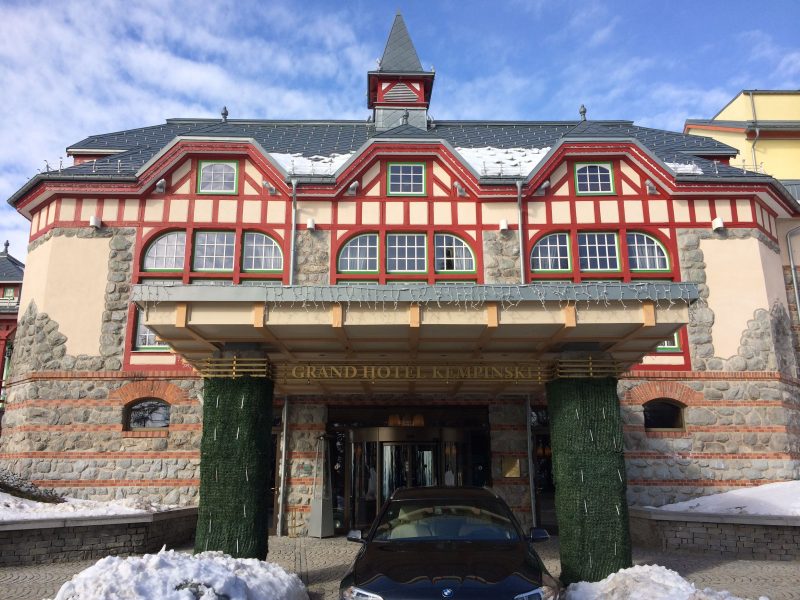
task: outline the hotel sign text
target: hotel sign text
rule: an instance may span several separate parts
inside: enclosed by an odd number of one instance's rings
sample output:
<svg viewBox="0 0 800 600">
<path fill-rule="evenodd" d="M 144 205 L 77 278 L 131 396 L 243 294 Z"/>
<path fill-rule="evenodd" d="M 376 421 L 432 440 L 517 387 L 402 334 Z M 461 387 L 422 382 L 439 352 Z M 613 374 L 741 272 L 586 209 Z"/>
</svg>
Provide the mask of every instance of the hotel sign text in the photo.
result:
<svg viewBox="0 0 800 600">
<path fill-rule="evenodd" d="M 290 380 L 361 380 L 365 381 L 388 380 L 404 381 L 427 380 L 458 381 L 463 380 L 503 381 L 540 380 L 544 374 L 540 365 L 532 364 L 520 365 L 385 365 L 280 365 L 277 370 L 277 379 Z"/>
</svg>

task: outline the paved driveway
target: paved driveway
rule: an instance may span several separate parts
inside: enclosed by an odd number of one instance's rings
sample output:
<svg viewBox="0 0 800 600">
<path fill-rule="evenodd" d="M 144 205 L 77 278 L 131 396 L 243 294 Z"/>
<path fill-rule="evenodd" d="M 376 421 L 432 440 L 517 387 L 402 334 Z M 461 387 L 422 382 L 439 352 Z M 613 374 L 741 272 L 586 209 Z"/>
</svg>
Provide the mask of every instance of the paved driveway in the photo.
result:
<svg viewBox="0 0 800 600">
<path fill-rule="evenodd" d="M 677 571 L 698 586 L 726 589 L 738 596 L 755 599 L 765 594 L 772 600 L 800 600 L 800 562 L 730 560 L 705 554 L 669 553 L 635 549 L 634 560 L 637 564 L 660 564 Z M 311 538 L 270 538 L 270 560 L 300 575 L 309 588 L 312 600 L 333 600 L 337 598 L 338 581 L 350 563 L 358 548 L 357 544 L 347 542 L 342 538 L 319 540 Z M 39 600 L 53 597 L 63 582 L 95 561 L 78 562 L 28 567 L 0 567 L 0 599 Z M 536 546 L 551 573 L 559 573 L 557 538 L 549 542 Z"/>
</svg>

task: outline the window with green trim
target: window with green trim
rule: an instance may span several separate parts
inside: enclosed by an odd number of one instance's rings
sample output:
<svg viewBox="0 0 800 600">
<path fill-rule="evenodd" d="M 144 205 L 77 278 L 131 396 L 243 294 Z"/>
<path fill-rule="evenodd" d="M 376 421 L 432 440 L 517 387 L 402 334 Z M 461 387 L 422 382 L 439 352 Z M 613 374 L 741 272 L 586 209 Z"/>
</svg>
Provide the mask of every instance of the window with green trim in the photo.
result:
<svg viewBox="0 0 800 600">
<path fill-rule="evenodd" d="M 137 350 L 153 350 L 162 351 L 168 349 L 168 345 L 164 342 L 158 339 L 155 333 L 149 328 L 144 325 L 144 312 L 138 308 L 136 316 L 137 327 L 136 327 L 134 347 Z"/>
<path fill-rule="evenodd" d="M 566 233 L 555 233 L 544 236 L 536 243 L 532 250 L 531 257 L 531 269 L 538 272 L 545 271 L 557 271 L 562 272 L 571 270 L 571 266 L 569 244 L 569 235 Z"/>
<path fill-rule="evenodd" d="M 425 195 L 425 165 L 422 163 L 390 163 L 388 166 L 388 195 Z"/>
<path fill-rule="evenodd" d="M 581 271 L 618 271 L 620 267 L 618 257 L 617 234 L 613 232 L 587 232 L 578 234 L 579 265 Z"/>
<path fill-rule="evenodd" d="M 378 271 L 378 235 L 374 233 L 359 235 L 349 240 L 342 248 L 339 254 L 337 272 L 346 273 L 364 272 L 371 273 Z"/>
<path fill-rule="evenodd" d="M 388 273 L 417 273 L 426 271 L 426 234 L 406 234 L 387 234 L 387 263 L 386 267 Z"/>
<path fill-rule="evenodd" d="M 681 351 L 680 344 L 679 332 L 675 332 L 673 336 L 661 342 L 656 348 L 657 352 L 677 352 Z"/>
<path fill-rule="evenodd" d="M 198 232 L 195 234 L 194 247 L 193 269 L 197 271 L 228 271 L 233 270 L 234 258 L 235 232 Z"/>
<path fill-rule="evenodd" d="M 256 232 L 247 232 L 244 236 L 244 240 L 242 262 L 242 267 L 244 271 L 281 271 L 283 268 L 283 257 L 280 247 L 275 240 L 265 234 Z"/>
<path fill-rule="evenodd" d="M 198 193 L 227 194 L 233 194 L 237 192 L 237 186 L 238 164 L 236 161 L 223 162 L 207 162 L 201 161 L 199 166 L 198 187 Z"/>
<path fill-rule="evenodd" d="M 575 165 L 575 174 L 576 190 L 577 194 L 613 194 L 615 191 L 611 163 L 594 163 L 590 164 L 580 163 Z"/>
<path fill-rule="evenodd" d="M 633 271 L 664 271 L 669 270 L 669 263 L 666 251 L 659 241 L 649 235 L 642 233 L 635 232 L 627 234 L 627 243 L 629 268 Z"/>
<path fill-rule="evenodd" d="M 14 288 L 12 287 L 5 287 L 3 293 L 3 297 L 6 298 L 14 298 Z"/>
<path fill-rule="evenodd" d="M 147 271 L 171 271 L 182 270 L 184 266 L 184 262 L 186 239 L 186 234 L 182 231 L 174 231 L 162 235 L 150 242 L 145 253 L 143 264 L 143 269 Z"/>
<path fill-rule="evenodd" d="M 475 261 L 470 247 L 461 239 L 451 234 L 437 233 L 434 237 L 435 272 L 439 273 L 444 272 L 475 272 Z"/>
</svg>

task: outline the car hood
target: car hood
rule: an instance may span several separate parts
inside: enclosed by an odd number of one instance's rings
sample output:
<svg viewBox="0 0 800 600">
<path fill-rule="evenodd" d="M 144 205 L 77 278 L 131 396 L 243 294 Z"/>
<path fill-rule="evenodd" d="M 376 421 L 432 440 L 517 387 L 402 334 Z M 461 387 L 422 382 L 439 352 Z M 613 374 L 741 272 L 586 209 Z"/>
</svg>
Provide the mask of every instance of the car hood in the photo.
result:
<svg viewBox="0 0 800 600">
<path fill-rule="evenodd" d="M 515 594 L 531 590 L 541 585 L 541 573 L 538 561 L 530 554 L 526 543 L 445 541 L 441 542 L 375 542 L 368 544 L 353 566 L 353 584 L 388 598 L 392 591 L 402 587 L 404 597 L 427 597 L 433 588 L 440 591 L 449 588 L 453 591 L 452 599 L 456 600 L 471 597 L 486 597 L 487 585 L 492 587 L 493 594 L 499 593 L 512 599 Z M 432 597 L 440 598 L 442 594 L 438 593 Z"/>
</svg>

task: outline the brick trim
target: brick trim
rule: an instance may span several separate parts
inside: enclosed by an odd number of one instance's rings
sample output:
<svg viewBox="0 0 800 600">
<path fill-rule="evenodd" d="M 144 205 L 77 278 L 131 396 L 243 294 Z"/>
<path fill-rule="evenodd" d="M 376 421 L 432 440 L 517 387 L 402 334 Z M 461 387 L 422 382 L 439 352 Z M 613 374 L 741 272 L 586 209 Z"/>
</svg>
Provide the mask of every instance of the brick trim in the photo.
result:
<svg viewBox="0 0 800 600">
<path fill-rule="evenodd" d="M 35 485 L 47 488 L 76 488 L 99 487 L 159 487 L 173 488 L 177 486 L 191 487 L 195 487 L 199 486 L 199 479 L 181 479 L 137 480 L 121 479 L 119 480 L 31 480 Z"/>
<path fill-rule="evenodd" d="M 0 453 L 0 459 L 4 460 L 25 458 L 32 459 L 53 459 L 68 460 L 101 459 L 115 460 L 130 459 L 147 459 L 145 460 L 173 458 L 200 459 L 200 451 L 164 451 L 130 452 L 126 451 L 116 452 L 95 452 L 73 451 L 58 452 L 46 451 L 26 451 L 24 452 Z"/>
<path fill-rule="evenodd" d="M 109 394 L 109 400 L 118 402 L 123 405 L 127 405 L 137 400 L 145 398 L 155 398 L 163 400 L 169 404 L 186 403 L 190 401 L 186 391 L 174 384 L 167 381 L 150 379 L 143 381 L 135 381 L 122 386 Z"/>
<path fill-rule="evenodd" d="M 636 480 L 628 480 L 628 485 L 651 487 L 661 486 L 670 487 L 754 487 L 770 483 L 776 483 L 788 481 L 783 479 L 737 480 L 710 480 L 688 479 L 674 479 L 670 480 L 662 479 L 643 480 L 640 479 Z"/>
<path fill-rule="evenodd" d="M 693 452 L 671 452 L 667 454 L 657 451 L 625 451 L 625 458 L 643 458 L 671 460 L 676 458 L 699 459 L 716 459 L 739 460 L 769 459 L 792 460 L 800 460 L 800 452 L 765 452 L 731 453 Z"/>
<path fill-rule="evenodd" d="M 660 398 L 665 398 L 672 399 L 679 402 L 685 406 L 691 406 L 699 402 L 704 400 L 703 394 L 677 381 L 649 381 L 640 384 L 628 390 L 625 394 L 624 403 L 643 405 L 648 402 Z"/>
</svg>

